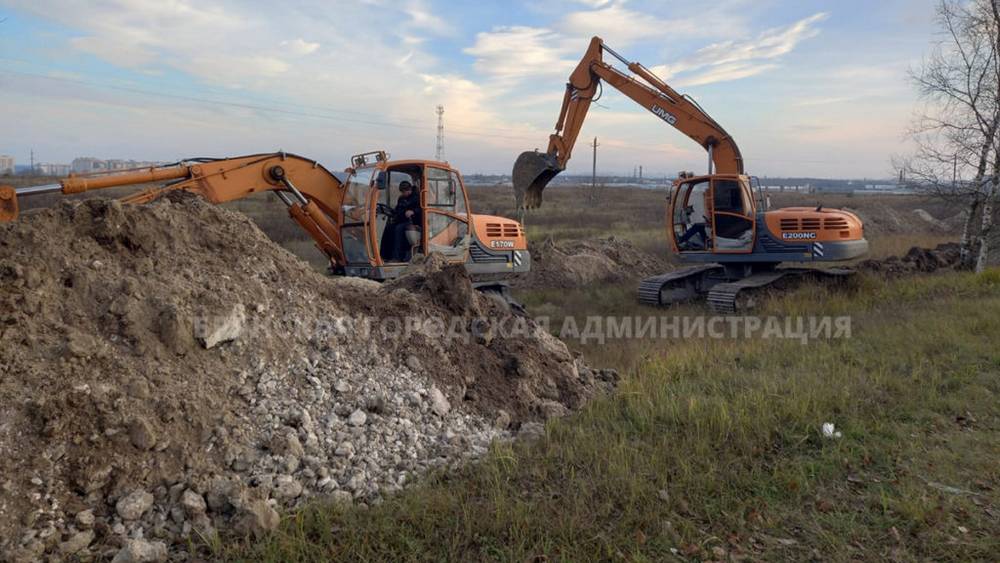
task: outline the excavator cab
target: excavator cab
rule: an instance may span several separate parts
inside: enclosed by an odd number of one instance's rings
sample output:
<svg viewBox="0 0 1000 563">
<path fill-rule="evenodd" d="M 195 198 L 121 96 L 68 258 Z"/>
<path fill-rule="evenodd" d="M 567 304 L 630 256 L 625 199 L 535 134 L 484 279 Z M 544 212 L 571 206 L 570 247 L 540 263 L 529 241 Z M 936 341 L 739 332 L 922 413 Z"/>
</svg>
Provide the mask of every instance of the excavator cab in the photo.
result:
<svg viewBox="0 0 1000 563">
<path fill-rule="evenodd" d="M 694 177 L 689 173 L 682 173 L 674 184 L 668 210 L 668 232 L 674 251 L 683 255 L 694 253 L 723 254 L 736 254 L 752 252 L 756 233 L 757 202 L 754 200 L 748 176 L 719 174 Z"/>
<path fill-rule="evenodd" d="M 396 163 L 390 163 L 377 173 L 372 194 L 374 202 L 373 240 L 378 241 L 378 259 L 384 266 L 403 262 L 394 253 L 398 229 L 404 232 L 410 247 L 410 256 L 432 252 L 440 253 L 451 261 L 463 261 L 471 243 L 468 211 L 469 207 L 468 198 L 458 172 L 440 163 L 407 161 Z M 400 188 L 405 182 L 416 189 L 420 199 L 420 213 L 410 220 L 395 216 L 394 209 L 401 196 Z"/>
<path fill-rule="evenodd" d="M 531 267 L 523 230 L 519 224 L 506 218 L 472 214 L 466 189 L 459 172 L 443 162 L 419 160 L 390 161 L 384 158 L 355 163 L 346 182 L 341 232 L 347 264 L 341 269 L 348 275 L 380 279 L 390 279 L 399 275 L 409 266 L 412 257 L 423 254 L 438 253 L 451 262 L 464 264 L 471 274 L 506 274 L 526 271 Z M 420 203 L 419 213 L 409 218 L 398 217 L 395 210 L 401 195 L 400 186 L 407 183 L 416 188 Z M 409 251 L 400 256 L 396 246 L 401 243 L 409 245 Z"/>
</svg>

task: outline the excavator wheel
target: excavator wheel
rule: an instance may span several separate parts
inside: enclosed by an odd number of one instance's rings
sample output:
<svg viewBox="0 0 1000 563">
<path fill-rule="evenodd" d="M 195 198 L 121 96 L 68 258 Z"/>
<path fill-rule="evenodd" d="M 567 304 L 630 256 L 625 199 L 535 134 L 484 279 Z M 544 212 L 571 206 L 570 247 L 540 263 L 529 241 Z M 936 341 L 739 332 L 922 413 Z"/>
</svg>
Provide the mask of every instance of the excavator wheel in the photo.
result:
<svg viewBox="0 0 1000 563">
<path fill-rule="evenodd" d="M 18 206 L 15 189 L 10 186 L 0 186 L 0 223 L 13 221 L 18 215 Z"/>
<path fill-rule="evenodd" d="M 542 202 L 542 192 L 548 183 L 558 174 L 562 171 L 555 157 L 551 155 L 534 151 L 527 151 L 520 154 L 515 162 L 512 173 L 512 181 L 518 208 L 538 208 Z"/>
</svg>

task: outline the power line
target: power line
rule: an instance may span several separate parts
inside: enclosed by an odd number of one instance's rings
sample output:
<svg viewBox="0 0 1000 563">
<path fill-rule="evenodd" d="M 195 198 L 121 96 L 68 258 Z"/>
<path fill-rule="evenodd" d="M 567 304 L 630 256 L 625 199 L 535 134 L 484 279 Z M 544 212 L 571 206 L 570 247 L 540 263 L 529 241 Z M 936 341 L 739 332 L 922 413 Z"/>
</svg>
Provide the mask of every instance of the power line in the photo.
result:
<svg viewBox="0 0 1000 563">
<path fill-rule="evenodd" d="M 114 90 L 136 94 L 210 105 L 231 107 L 288 116 L 314 118 L 337 122 L 341 122 L 411 130 L 426 130 L 433 126 L 429 123 L 391 121 L 375 119 L 367 119 L 327 114 L 348 113 L 353 116 L 373 115 L 354 111 L 299 104 L 288 104 L 289 108 L 282 108 L 254 103 L 221 100 L 197 96 L 171 93 L 111 84 L 90 82 L 82 80 L 0 68 L 0 72 L 16 75 L 100 89 Z M 538 141 L 538 137 L 514 134 L 502 134 L 517 131 L 512 129 L 492 128 L 470 129 L 452 128 L 448 131 L 455 135 L 471 137 L 488 137 L 524 141 L 534 143 Z M 839 164 L 845 161 L 760 158 L 752 158 L 756 161 L 804 164 Z M 624 144 L 618 145 L 622 149 L 659 152 L 649 146 Z M 293 107 L 311 107 L 327 113 L 320 113 L 291 109 Z M 123 106 L 125 104 L 103 101 L 111 105 Z"/>
</svg>

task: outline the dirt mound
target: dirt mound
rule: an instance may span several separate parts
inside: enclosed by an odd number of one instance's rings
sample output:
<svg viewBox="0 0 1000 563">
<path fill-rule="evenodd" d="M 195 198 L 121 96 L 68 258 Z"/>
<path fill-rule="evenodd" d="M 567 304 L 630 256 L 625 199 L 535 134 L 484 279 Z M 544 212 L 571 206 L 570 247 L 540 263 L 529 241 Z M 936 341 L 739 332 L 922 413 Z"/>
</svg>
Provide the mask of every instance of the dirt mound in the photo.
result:
<svg viewBox="0 0 1000 563">
<path fill-rule="evenodd" d="M 532 255 L 532 271 L 517 280 L 516 286 L 527 287 L 571 288 L 597 282 L 611 282 L 637 279 L 664 272 L 671 269 L 665 262 L 635 247 L 630 241 L 614 236 L 591 240 L 556 243 L 550 238 L 539 244 L 528 244 Z"/>
<path fill-rule="evenodd" d="M 895 256 L 879 260 L 867 260 L 860 263 L 857 267 L 862 270 L 879 273 L 892 276 L 903 275 L 916 272 L 933 272 L 938 270 L 954 268 L 958 264 L 960 256 L 960 251 L 958 243 L 943 243 L 932 249 L 913 247 L 903 257 Z"/>
<path fill-rule="evenodd" d="M 860 217 L 863 223 L 866 235 L 871 236 L 894 234 L 927 233 L 937 233 L 954 232 L 961 228 L 962 212 L 948 217 L 936 217 L 926 210 L 920 208 L 907 211 L 896 209 L 889 205 L 879 202 L 868 201 L 860 208 L 844 208 Z"/>
<path fill-rule="evenodd" d="M 426 469 L 483 453 L 491 441 L 533 421 L 563 414 L 612 384 L 613 374 L 590 371 L 557 340 L 497 301 L 474 291 L 463 272 L 430 258 L 421 269 L 391 284 L 323 277 L 265 237 L 247 218 L 182 193 L 148 205 L 132 207 L 93 199 L 23 216 L 20 222 L 0 226 L 0 413 L 0 558 L 34 560 L 46 553 L 87 557 L 160 550 L 221 531 L 262 533 L 277 524 L 277 509 L 296 506 L 314 495 L 326 495 L 345 502 L 372 502 Z"/>
</svg>

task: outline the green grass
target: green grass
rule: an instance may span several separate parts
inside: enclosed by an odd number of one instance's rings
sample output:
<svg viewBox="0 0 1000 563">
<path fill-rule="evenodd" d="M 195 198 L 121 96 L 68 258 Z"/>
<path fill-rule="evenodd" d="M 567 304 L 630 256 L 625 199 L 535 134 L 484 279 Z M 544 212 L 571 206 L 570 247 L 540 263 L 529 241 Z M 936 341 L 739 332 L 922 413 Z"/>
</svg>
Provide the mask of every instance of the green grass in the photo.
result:
<svg viewBox="0 0 1000 563">
<path fill-rule="evenodd" d="M 675 341 L 665 349 L 659 341 L 645 342 L 645 360 L 625 378 L 619 390 L 568 419 L 550 422 L 539 441 L 495 445 L 489 457 L 454 473 L 439 473 L 369 509 L 344 509 L 318 505 L 288 516 L 280 531 L 261 543 L 231 544 L 217 555 L 231 559 L 417 561 L 536 561 L 740 559 L 993 560 L 1000 549 L 1000 313 L 1000 272 L 982 275 L 953 274 L 883 283 L 867 279 L 844 291 L 811 286 L 765 305 L 764 314 L 851 314 L 853 333 L 850 339 L 815 340 L 804 346 L 796 340 Z M 844 437 L 826 440 L 819 431 L 823 422 L 834 422 Z"/>
</svg>

